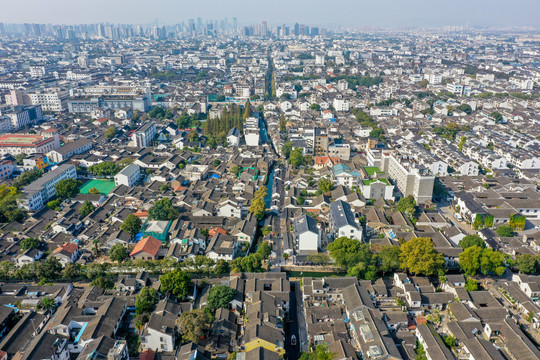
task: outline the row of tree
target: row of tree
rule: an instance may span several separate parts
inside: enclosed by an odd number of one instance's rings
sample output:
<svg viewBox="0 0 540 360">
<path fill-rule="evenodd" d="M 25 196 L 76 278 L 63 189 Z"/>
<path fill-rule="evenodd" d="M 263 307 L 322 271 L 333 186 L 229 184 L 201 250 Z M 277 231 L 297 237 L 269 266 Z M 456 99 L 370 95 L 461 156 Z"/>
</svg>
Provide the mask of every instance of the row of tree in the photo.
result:
<svg viewBox="0 0 540 360">
<path fill-rule="evenodd" d="M 267 195 L 267 190 L 266 186 L 261 186 L 255 193 L 250 206 L 249 210 L 258 220 L 262 220 L 266 213 L 266 207 L 265 198 Z"/>
<path fill-rule="evenodd" d="M 442 254 L 436 251 L 430 238 L 414 238 L 401 244 L 401 246 L 391 246 L 383 247 L 380 252 L 374 253 L 369 245 L 347 237 L 340 237 L 328 245 L 328 249 L 335 264 L 348 270 L 349 275 L 365 279 L 375 280 L 379 271 L 383 273 L 400 270 L 407 271 L 411 274 L 429 276 L 443 276 L 446 269 L 445 260 Z M 468 235 L 460 243 L 464 250 L 459 257 L 459 266 L 466 275 L 473 276 L 480 273 L 487 275 L 494 275 L 501 276 L 505 270 L 505 258 L 504 254 L 485 247 L 485 243 L 476 235 Z M 536 271 L 537 263 L 535 262 L 529 269 Z"/>
<path fill-rule="evenodd" d="M 266 241 L 259 244 L 256 252 L 248 255 L 248 256 L 239 257 L 235 259 L 230 263 L 230 267 L 233 273 L 248 272 L 263 272 L 263 261 L 268 259 L 271 252 L 270 245 Z"/>
</svg>

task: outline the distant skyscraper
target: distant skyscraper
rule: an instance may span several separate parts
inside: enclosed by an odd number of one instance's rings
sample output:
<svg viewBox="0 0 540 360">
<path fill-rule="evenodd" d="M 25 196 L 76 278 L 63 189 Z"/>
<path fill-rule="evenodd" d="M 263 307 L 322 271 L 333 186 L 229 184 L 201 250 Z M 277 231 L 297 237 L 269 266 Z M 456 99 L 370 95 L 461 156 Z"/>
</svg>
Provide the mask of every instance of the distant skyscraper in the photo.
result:
<svg viewBox="0 0 540 360">
<path fill-rule="evenodd" d="M 294 26 L 294 34 L 295 36 L 299 36 L 300 34 L 300 25 L 297 23 L 295 23 Z"/>
<path fill-rule="evenodd" d="M 104 38 L 105 38 L 105 26 L 103 24 L 99 24 L 98 31 L 98 33 L 99 37 Z"/>
<path fill-rule="evenodd" d="M 237 24 L 238 26 L 237 22 L 237 18 L 235 17 L 233 17 L 233 29 L 236 33 L 237 29 Z"/>
<path fill-rule="evenodd" d="M 267 21 L 263 21 L 262 24 L 262 34 L 260 35 L 264 36 L 267 36 L 268 32 L 268 30 Z"/>
<path fill-rule="evenodd" d="M 0 23 L 0 34 L 5 34 L 5 28 L 4 23 Z"/>
</svg>

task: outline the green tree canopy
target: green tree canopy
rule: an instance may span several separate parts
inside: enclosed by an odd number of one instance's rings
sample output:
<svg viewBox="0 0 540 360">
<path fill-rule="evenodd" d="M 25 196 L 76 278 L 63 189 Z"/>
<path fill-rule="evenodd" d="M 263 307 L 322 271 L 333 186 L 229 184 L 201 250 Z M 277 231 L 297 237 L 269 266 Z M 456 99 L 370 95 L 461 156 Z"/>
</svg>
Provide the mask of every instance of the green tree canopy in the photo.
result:
<svg viewBox="0 0 540 360">
<path fill-rule="evenodd" d="M 88 170 L 89 172 L 98 176 L 112 176 L 116 174 L 119 170 L 119 169 L 118 165 L 114 162 L 103 162 L 96 164 L 89 167 Z"/>
<path fill-rule="evenodd" d="M 296 167 L 300 166 L 304 164 L 304 160 L 303 149 L 298 147 L 295 147 L 291 152 L 288 161 L 293 167 Z"/>
<path fill-rule="evenodd" d="M 456 108 L 466 113 L 467 114 L 471 114 L 473 111 L 470 105 L 466 104 L 462 104 Z"/>
<path fill-rule="evenodd" d="M 40 246 L 41 242 L 36 238 L 29 237 L 22 240 L 21 239 L 20 247 L 22 251 L 25 251 L 31 248 L 37 248 Z"/>
<path fill-rule="evenodd" d="M 346 269 L 351 268 L 362 262 L 366 267 L 370 265 L 372 261 L 372 253 L 368 244 L 364 244 L 359 241 L 358 240 L 343 236 L 336 239 L 327 246 L 330 256 L 337 265 Z"/>
<path fill-rule="evenodd" d="M 478 246 L 485 249 L 486 245 L 485 243 L 480 236 L 472 234 L 469 235 L 467 235 L 459 242 L 459 246 L 464 249 L 465 249 L 472 246 Z"/>
<path fill-rule="evenodd" d="M 103 277 L 99 277 L 95 279 L 91 282 L 92 287 L 93 286 L 96 286 L 101 288 L 104 289 L 112 289 L 114 286 L 114 282 L 111 280 L 107 278 Z"/>
<path fill-rule="evenodd" d="M 266 213 L 266 206 L 265 202 L 263 198 L 258 197 L 253 199 L 251 204 L 249 208 L 249 210 L 258 220 L 262 220 L 264 217 Z"/>
<path fill-rule="evenodd" d="M 42 263 L 40 267 L 38 267 L 37 275 L 41 280 L 52 281 L 56 280 L 60 278 L 62 273 L 62 266 L 58 258 L 53 256 L 49 256 L 46 261 Z"/>
<path fill-rule="evenodd" d="M 163 275 L 160 277 L 161 289 L 162 292 L 171 294 L 175 296 L 179 299 L 185 298 L 189 292 L 189 287 L 191 283 L 191 277 L 189 273 L 177 269 L 173 270 L 173 271 Z"/>
<path fill-rule="evenodd" d="M 149 212 L 149 218 L 156 220 L 173 220 L 179 218 L 179 213 L 173 206 L 171 200 L 167 198 L 163 198 L 155 202 L 155 203 L 152 207 Z"/>
<path fill-rule="evenodd" d="M 0 222 L 10 222 L 15 221 L 22 222 L 25 216 L 26 216 L 26 212 L 19 207 L 17 200 L 21 195 L 17 188 L 13 186 L 7 186 L 4 184 L 0 184 Z"/>
<path fill-rule="evenodd" d="M 390 272 L 395 271 L 400 269 L 400 264 L 401 248 L 398 246 L 384 246 L 381 250 L 377 257 L 379 269 L 384 272 Z"/>
<path fill-rule="evenodd" d="M 475 280 L 471 278 L 468 278 L 466 281 L 465 289 L 468 291 L 477 291 L 478 289 L 478 282 Z"/>
<path fill-rule="evenodd" d="M 514 229 L 509 225 L 500 225 L 496 230 L 497 235 L 501 237 L 513 237 L 514 235 Z"/>
<path fill-rule="evenodd" d="M 92 202 L 88 201 L 85 201 L 81 207 L 81 208 L 79 211 L 80 216 L 83 218 L 87 216 L 92 213 L 95 209 L 95 207 Z"/>
<path fill-rule="evenodd" d="M 280 118 L 280 132 L 286 132 L 286 122 L 284 114 L 282 114 Z"/>
<path fill-rule="evenodd" d="M 252 116 L 252 112 L 250 100 L 248 99 L 245 104 L 244 107 L 243 121 L 250 117 Z"/>
<path fill-rule="evenodd" d="M 269 241 L 264 241 L 260 243 L 257 249 L 256 254 L 260 256 L 262 260 L 263 259 L 268 259 L 271 253 L 271 247 L 268 242 Z"/>
<path fill-rule="evenodd" d="M 17 268 L 16 268 L 15 264 L 8 260 L 3 260 L 5 261 L 0 262 L 0 279 L 7 280 L 11 278 L 14 274 Z"/>
<path fill-rule="evenodd" d="M 129 257 L 128 253 L 126 249 L 122 244 L 118 243 L 116 243 L 110 248 L 109 253 L 109 257 L 111 261 L 114 261 L 121 262 L 125 260 Z"/>
<path fill-rule="evenodd" d="M 290 156 L 292 151 L 293 145 L 293 143 L 292 142 L 288 142 L 284 144 L 282 148 L 282 152 L 283 156 L 285 159 L 289 159 Z"/>
<path fill-rule="evenodd" d="M 79 194 L 79 188 L 82 184 L 82 182 L 78 180 L 74 179 L 65 179 L 60 181 L 55 185 L 56 195 L 61 198 L 65 199 L 67 198 L 71 198 Z"/>
<path fill-rule="evenodd" d="M 114 126 L 110 126 L 105 132 L 105 137 L 110 140 L 116 136 L 117 132 L 116 128 Z"/>
<path fill-rule="evenodd" d="M 473 276 L 480 272 L 485 275 L 494 274 L 499 276 L 503 274 L 505 269 L 504 264 L 504 255 L 491 249 L 483 248 L 476 246 L 472 246 L 465 249 L 459 256 L 459 264 L 463 272 L 468 275 Z"/>
<path fill-rule="evenodd" d="M 82 275 L 81 265 L 76 263 L 67 263 L 62 272 L 62 277 L 65 279 L 72 280 L 80 278 Z"/>
<path fill-rule="evenodd" d="M 311 110 L 320 111 L 321 109 L 320 105 L 318 103 L 314 103 L 310 105 L 310 108 Z"/>
<path fill-rule="evenodd" d="M 516 257 L 518 269 L 521 273 L 530 274 L 538 274 L 540 268 L 539 257 L 531 254 L 522 254 Z"/>
<path fill-rule="evenodd" d="M 218 308 L 222 308 L 226 309 L 229 307 L 229 303 L 233 300 L 236 294 L 236 290 L 228 286 L 224 285 L 216 285 L 211 288 L 208 295 L 207 299 L 207 303 L 209 308 L 214 311 L 218 309 Z"/>
<path fill-rule="evenodd" d="M 247 256 L 241 257 L 234 259 L 230 264 L 230 268 L 233 270 L 231 271 L 237 273 L 244 272 L 262 272 L 262 261 L 261 257 L 257 254 L 252 253 Z"/>
<path fill-rule="evenodd" d="M 41 301 L 39 308 L 40 308 L 46 311 L 49 311 L 53 310 L 56 305 L 56 304 L 53 298 L 48 297 L 44 297 Z"/>
<path fill-rule="evenodd" d="M 202 309 L 196 309 L 187 312 L 183 312 L 180 317 L 176 322 L 179 330 L 182 335 L 182 340 L 188 342 L 199 343 L 203 336 L 209 331 L 211 323 L 211 318 L 209 314 Z"/>
<path fill-rule="evenodd" d="M 416 202 L 413 196 L 409 194 L 409 196 L 402 198 L 398 201 L 397 208 L 397 210 L 408 215 L 409 217 L 414 215 L 416 211 Z"/>
<path fill-rule="evenodd" d="M 142 221 L 140 218 L 133 214 L 129 214 L 124 221 L 121 226 L 121 230 L 125 231 L 129 233 L 133 236 L 140 232 L 142 228 Z"/>
<path fill-rule="evenodd" d="M 236 165 L 231 168 L 231 174 L 237 175 L 241 173 L 243 169 L 241 169 L 243 168 L 237 165 Z"/>
<path fill-rule="evenodd" d="M 144 313 L 151 313 L 154 307 L 158 300 L 158 294 L 156 289 L 148 287 L 143 287 L 137 295 L 135 299 L 135 306 L 137 315 Z"/>
<path fill-rule="evenodd" d="M 320 178 L 318 182 L 318 187 L 320 191 L 324 194 L 326 194 L 330 193 L 333 189 L 333 183 L 329 178 L 323 177 L 324 178 Z"/>
<path fill-rule="evenodd" d="M 497 122 L 502 122 L 503 118 L 503 117 L 499 112 L 495 111 L 491 113 L 490 116 L 492 118 Z"/>
<path fill-rule="evenodd" d="M 316 346 L 314 351 L 308 352 L 301 352 L 299 358 L 299 360 L 332 360 L 335 358 L 335 354 L 330 352 L 329 353 L 328 346 L 325 344 L 320 344 Z"/>
<path fill-rule="evenodd" d="M 36 180 L 43 176 L 43 171 L 41 170 L 34 169 L 27 171 L 18 176 L 13 183 L 13 186 L 17 188 L 17 189 L 21 189 Z"/>
<path fill-rule="evenodd" d="M 410 240 L 401 245 L 401 254 L 400 258 L 401 262 L 401 268 L 416 275 L 422 275 L 429 276 L 438 275 L 445 270 L 445 261 L 443 255 L 435 250 L 434 246 L 430 238 L 417 238 L 419 237 Z"/>
</svg>

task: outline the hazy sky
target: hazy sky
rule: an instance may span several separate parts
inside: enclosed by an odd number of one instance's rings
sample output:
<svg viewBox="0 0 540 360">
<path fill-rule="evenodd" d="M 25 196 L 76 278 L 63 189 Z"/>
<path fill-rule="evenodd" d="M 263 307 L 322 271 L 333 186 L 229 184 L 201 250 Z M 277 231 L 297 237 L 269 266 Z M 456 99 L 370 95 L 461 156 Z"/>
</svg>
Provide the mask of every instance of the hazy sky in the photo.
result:
<svg viewBox="0 0 540 360">
<path fill-rule="evenodd" d="M 271 24 L 300 22 L 301 23 L 326 25 L 391 26 L 414 25 L 427 26 L 458 25 L 503 26 L 538 26 L 540 22 L 540 0 L 262 0 L 131 0 L 2 0 L 0 11 L 0 22 L 13 23 L 58 23 L 67 24 L 104 22 L 121 23 L 152 23 L 157 18 L 161 24 L 172 24 L 191 18 L 216 19 L 237 17 L 240 23 L 251 23 L 266 20 Z"/>
</svg>

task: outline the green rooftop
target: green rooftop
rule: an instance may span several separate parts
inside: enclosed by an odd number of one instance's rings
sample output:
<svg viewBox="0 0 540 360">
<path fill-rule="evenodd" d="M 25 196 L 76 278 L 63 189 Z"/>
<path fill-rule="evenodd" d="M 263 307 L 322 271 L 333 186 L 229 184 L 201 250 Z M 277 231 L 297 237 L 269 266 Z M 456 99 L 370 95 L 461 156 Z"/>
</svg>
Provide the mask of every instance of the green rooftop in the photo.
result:
<svg viewBox="0 0 540 360">
<path fill-rule="evenodd" d="M 381 173 L 382 171 L 377 167 L 363 167 L 364 171 L 370 176 L 374 176 L 377 173 Z"/>
<path fill-rule="evenodd" d="M 83 194 L 88 194 L 88 191 L 93 188 L 96 188 L 101 194 L 106 195 L 111 192 L 114 188 L 115 184 L 113 180 L 99 179 L 93 179 L 89 181 L 83 184 L 83 185 L 80 189 L 80 193 Z"/>
<path fill-rule="evenodd" d="M 363 184 L 367 186 L 375 182 L 379 181 L 385 184 L 386 185 L 390 185 L 387 179 L 371 179 L 367 180 L 362 180 Z"/>
</svg>

